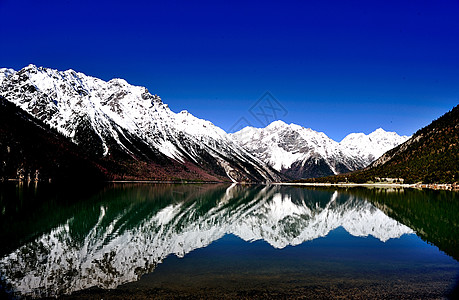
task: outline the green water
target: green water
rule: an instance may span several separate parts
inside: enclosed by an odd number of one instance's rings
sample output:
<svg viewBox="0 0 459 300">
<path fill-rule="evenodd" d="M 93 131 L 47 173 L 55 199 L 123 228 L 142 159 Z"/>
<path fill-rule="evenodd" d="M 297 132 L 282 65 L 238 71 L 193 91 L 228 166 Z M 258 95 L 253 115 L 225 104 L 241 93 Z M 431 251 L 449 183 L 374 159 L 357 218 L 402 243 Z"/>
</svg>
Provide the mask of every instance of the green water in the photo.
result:
<svg viewBox="0 0 459 300">
<path fill-rule="evenodd" d="M 123 298 L 174 298 L 178 297 L 215 298 L 267 298 L 290 297 L 325 298 L 431 298 L 454 297 L 458 295 L 459 264 L 459 205 L 457 192 L 373 189 L 317 189 L 282 186 L 250 186 L 215 184 L 174 185 L 170 184 L 111 184 L 102 187 L 4 184 L 0 186 L 1 221 L 0 267 L 2 295 L 10 297 Z"/>
</svg>

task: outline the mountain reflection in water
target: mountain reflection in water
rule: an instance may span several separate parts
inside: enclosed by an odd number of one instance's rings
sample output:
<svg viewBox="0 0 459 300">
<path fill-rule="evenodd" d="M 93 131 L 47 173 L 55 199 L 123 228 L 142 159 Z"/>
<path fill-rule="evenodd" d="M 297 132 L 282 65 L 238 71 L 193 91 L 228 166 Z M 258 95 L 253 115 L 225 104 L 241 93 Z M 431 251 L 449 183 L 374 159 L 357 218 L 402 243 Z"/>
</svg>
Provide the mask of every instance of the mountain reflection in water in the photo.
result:
<svg viewBox="0 0 459 300">
<path fill-rule="evenodd" d="M 202 248 L 230 233 L 246 241 L 262 240 L 277 249 L 298 245 L 325 236 L 341 226 L 352 236 L 361 237 L 371 236 L 383 242 L 414 232 L 408 227 L 390 218 L 373 204 L 360 196 L 335 190 L 313 190 L 280 186 L 202 185 L 166 185 L 116 184 L 103 190 L 73 212 L 66 221 L 3 257 L 0 261 L 0 269 L 4 280 L 21 294 L 37 297 L 62 295 L 96 286 L 103 288 L 115 288 L 121 284 L 138 280 L 144 274 L 153 272 L 158 264 L 171 254 L 181 257 L 195 249 Z"/>
</svg>

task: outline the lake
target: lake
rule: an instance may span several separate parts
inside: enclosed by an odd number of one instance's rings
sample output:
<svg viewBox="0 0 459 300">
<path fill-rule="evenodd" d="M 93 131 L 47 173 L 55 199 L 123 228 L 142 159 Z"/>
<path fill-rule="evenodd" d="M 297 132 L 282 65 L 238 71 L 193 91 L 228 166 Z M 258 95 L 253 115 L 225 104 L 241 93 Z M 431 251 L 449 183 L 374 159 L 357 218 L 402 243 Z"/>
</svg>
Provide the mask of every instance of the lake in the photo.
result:
<svg viewBox="0 0 459 300">
<path fill-rule="evenodd" d="M 5 183 L 0 185 L 1 222 L 0 297 L 27 298 L 59 297 L 71 299 L 88 298 L 264 298 L 420 298 L 425 299 L 454 298 L 459 295 L 459 199 L 457 192 L 406 189 L 354 188 L 337 189 L 271 185 L 185 184 L 153 184 L 115 183 L 97 187 L 80 184 L 64 186 Z"/>
</svg>

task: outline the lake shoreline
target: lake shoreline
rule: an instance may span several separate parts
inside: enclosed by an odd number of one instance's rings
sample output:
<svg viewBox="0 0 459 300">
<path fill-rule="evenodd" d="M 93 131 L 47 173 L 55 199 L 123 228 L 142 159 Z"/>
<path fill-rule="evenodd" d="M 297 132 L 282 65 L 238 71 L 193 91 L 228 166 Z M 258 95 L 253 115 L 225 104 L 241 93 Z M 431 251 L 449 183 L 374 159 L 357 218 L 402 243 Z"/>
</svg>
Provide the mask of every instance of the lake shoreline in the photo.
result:
<svg viewBox="0 0 459 300">
<path fill-rule="evenodd" d="M 388 188 L 404 188 L 425 189 L 444 190 L 457 191 L 459 190 L 459 186 L 455 184 L 422 184 L 418 183 L 414 184 L 390 183 L 319 183 L 297 182 L 281 182 L 277 183 L 272 183 L 279 185 L 290 185 L 323 187 L 365 187 Z"/>
<path fill-rule="evenodd" d="M 297 182 L 281 182 L 259 183 L 255 182 L 251 183 L 245 182 L 236 182 L 214 181 L 168 181 L 146 180 L 116 180 L 112 181 L 105 181 L 108 183 L 131 183 L 176 184 L 229 184 L 252 185 L 264 184 L 267 185 L 298 185 L 302 186 L 335 187 L 366 187 L 389 188 L 404 188 L 425 189 L 444 190 L 459 191 L 459 185 L 455 184 L 426 184 L 418 183 L 414 184 L 392 183 L 319 183 Z"/>
<path fill-rule="evenodd" d="M 268 185 L 282 185 L 299 186 L 322 187 L 356 187 L 379 188 L 402 188 L 425 189 L 459 191 L 459 184 L 426 184 L 418 183 L 414 184 L 392 183 L 322 183 L 300 182 L 271 182 L 267 183 L 261 182 L 240 182 L 218 181 L 192 181 L 185 180 L 181 181 L 165 180 L 109 180 L 98 182 L 101 183 L 111 183 L 115 184 L 120 183 L 130 183 L 153 184 L 228 184 L 251 185 L 257 185 L 261 184 Z M 10 182 L 23 183 L 21 184 L 28 183 L 26 184 L 35 183 L 51 183 L 44 181 L 25 181 L 18 179 L 9 179 L 4 181 L 0 181 L 0 183 Z"/>
</svg>

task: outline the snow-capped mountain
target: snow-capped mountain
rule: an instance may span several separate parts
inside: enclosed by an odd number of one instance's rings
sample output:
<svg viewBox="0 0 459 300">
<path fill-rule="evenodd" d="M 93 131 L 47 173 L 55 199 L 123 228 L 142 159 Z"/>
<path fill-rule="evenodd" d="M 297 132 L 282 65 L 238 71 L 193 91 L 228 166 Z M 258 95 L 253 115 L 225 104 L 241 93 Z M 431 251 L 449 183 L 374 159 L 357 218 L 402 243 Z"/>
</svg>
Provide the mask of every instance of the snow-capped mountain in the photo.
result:
<svg viewBox="0 0 459 300">
<path fill-rule="evenodd" d="M 385 152 L 406 141 L 409 136 L 400 136 L 394 132 L 387 132 L 380 128 L 368 135 L 361 133 L 353 133 L 348 135 L 339 143 L 331 139 L 323 133 L 294 124 L 289 125 L 281 121 L 276 121 L 264 128 L 247 127 L 231 135 L 234 141 L 249 152 L 275 169 L 293 178 L 300 178 L 317 177 L 342 173 L 356 170 L 367 166 Z"/>
<path fill-rule="evenodd" d="M 130 85 L 124 79 L 113 79 L 107 82 L 72 70 L 62 71 L 29 65 L 17 72 L 10 69 L 0 69 L 0 95 L 78 144 L 99 157 L 113 157 L 113 160 L 119 160 L 120 153 L 137 161 L 152 162 L 159 166 L 180 165 L 189 173 L 207 172 L 205 179 L 213 178 L 217 180 L 228 179 L 235 181 L 271 181 L 280 179 L 278 173 L 241 148 L 221 129 L 209 122 L 195 117 L 186 111 L 175 113 L 157 96 L 152 94 L 144 87 Z"/>
<path fill-rule="evenodd" d="M 175 113 L 156 95 L 152 95 L 146 88 L 131 85 L 122 79 L 113 79 L 108 82 L 70 70 L 60 71 L 30 65 L 17 72 L 4 68 L 0 69 L 0 96 L 13 103 L 26 112 L 53 128 L 92 154 L 118 162 L 128 159 L 137 162 L 130 169 L 147 169 L 147 172 L 138 172 L 130 178 L 146 173 L 146 179 L 164 179 L 169 174 L 175 178 L 244 181 L 280 181 L 279 171 L 292 178 L 317 177 L 347 172 L 365 167 L 388 150 L 406 141 L 408 137 L 379 129 L 368 135 L 361 133 L 351 133 L 339 143 L 329 138 L 323 133 L 293 124 L 288 125 L 281 121 L 276 121 L 264 128 L 247 127 L 236 133 L 230 135 L 210 122 L 195 117 L 186 111 Z M 124 174 L 130 163 L 122 163 Z"/>
<path fill-rule="evenodd" d="M 373 205 L 363 199 L 337 192 L 322 192 L 319 200 L 314 192 L 279 186 L 250 187 L 233 184 L 225 190 L 220 187 L 211 188 L 197 197 L 179 199 L 175 195 L 173 203 L 163 203 L 158 207 L 151 207 L 152 201 L 128 201 L 124 204 L 109 202 L 91 208 L 91 212 L 99 211 L 99 215 L 81 212 L 86 224 L 95 224 L 85 228 L 84 233 L 75 229 L 81 216 L 77 214 L 58 227 L 19 248 L 0 260 L 0 268 L 5 280 L 24 295 L 39 297 L 52 297 L 91 287 L 114 288 L 121 284 L 139 279 L 143 274 L 151 272 L 170 254 L 183 257 L 192 250 L 205 247 L 227 234 L 233 234 L 246 241 L 264 240 L 274 248 L 281 249 L 289 245 L 293 246 L 328 235 L 330 231 L 342 226 L 351 235 L 360 237 L 373 236 L 382 242 L 415 232 L 387 216 Z M 215 201 L 201 201 L 202 197 L 207 199 L 210 194 Z M 133 188 L 134 192 L 138 198 L 139 189 Z M 89 222 L 88 215 L 94 217 Z"/>
<path fill-rule="evenodd" d="M 388 132 L 379 127 L 378 129 L 367 135 L 363 133 L 352 133 L 346 136 L 340 143 L 341 146 L 346 148 L 360 157 L 362 157 L 365 162 L 366 166 L 380 157 L 386 152 L 407 141 L 411 136 L 401 136 L 394 132 Z"/>
</svg>

